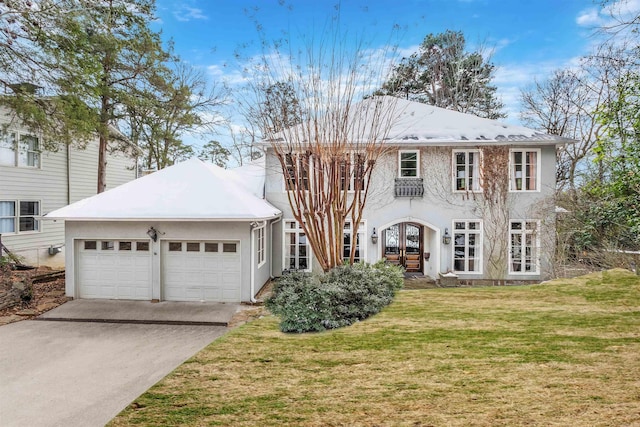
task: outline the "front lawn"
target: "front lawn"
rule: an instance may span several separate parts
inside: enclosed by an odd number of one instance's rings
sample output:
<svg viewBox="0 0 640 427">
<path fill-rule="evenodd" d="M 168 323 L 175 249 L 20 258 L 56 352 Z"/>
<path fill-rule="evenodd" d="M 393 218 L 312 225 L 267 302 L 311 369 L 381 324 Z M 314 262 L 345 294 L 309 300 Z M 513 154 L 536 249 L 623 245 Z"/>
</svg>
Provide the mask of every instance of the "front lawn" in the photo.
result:
<svg viewBox="0 0 640 427">
<path fill-rule="evenodd" d="M 615 426 L 640 424 L 640 278 L 621 269 L 527 287 L 459 288 L 400 291 L 394 303 L 374 317 L 350 327 L 321 333 L 296 335 L 280 333 L 276 317 L 263 318 L 242 326 L 210 345 L 140 397 L 111 422 L 110 426 L 139 425 L 149 426 L 184 425 L 258 426 L 279 425 L 392 426 L 509 426 L 518 425 L 537 426 L 564 425 Z"/>
</svg>

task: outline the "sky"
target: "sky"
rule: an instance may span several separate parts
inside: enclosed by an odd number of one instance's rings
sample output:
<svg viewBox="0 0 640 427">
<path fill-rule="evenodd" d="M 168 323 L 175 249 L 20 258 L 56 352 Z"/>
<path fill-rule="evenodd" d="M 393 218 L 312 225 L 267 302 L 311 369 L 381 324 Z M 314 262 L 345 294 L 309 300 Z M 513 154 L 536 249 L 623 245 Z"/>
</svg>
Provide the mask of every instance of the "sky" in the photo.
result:
<svg viewBox="0 0 640 427">
<path fill-rule="evenodd" d="M 498 89 L 497 94 L 504 104 L 508 123 L 519 124 L 519 92 L 531 86 L 535 79 L 542 80 L 558 69 L 576 66 L 580 57 L 590 53 L 599 40 L 593 29 L 607 20 L 607 14 L 596 0 L 310 0 L 157 0 L 157 19 L 152 28 L 162 31 L 163 40 L 173 40 L 175 50 L 183 60 L 202 70 L 212 82 L 228 81 L 233 85 L 242 83 L 239 68 L 243 58 L 259 52 L 261 38 L 270 40 L 284 37 L 293 40 L 302 40 L 322 33 L 336 13 L 339 4 L 340 26 L 350 34 L 361 34 L 372 47 L 380 47 L 390 43 L 390 34 L 404 56 L 414 53 L 427 34 L 451 30 L 463 32 L 470 48 L 482 46 L 492 52 L 491 61 L 496 67 L 494 82 Z M 640 10 L 640 0 L 627 0 L 627 8 Z M 256 22 L 265 35 L 258 35 Z M 224 142 L 225 136 L 221 135 L 218 139 Z"/>
</svg>

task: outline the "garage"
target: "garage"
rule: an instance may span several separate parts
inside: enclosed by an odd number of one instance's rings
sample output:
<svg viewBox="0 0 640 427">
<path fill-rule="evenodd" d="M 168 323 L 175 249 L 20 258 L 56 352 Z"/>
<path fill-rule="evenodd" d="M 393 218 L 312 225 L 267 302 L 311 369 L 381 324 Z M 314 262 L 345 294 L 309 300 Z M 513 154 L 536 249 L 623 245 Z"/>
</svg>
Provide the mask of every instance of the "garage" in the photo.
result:
<svg viewBox="0 0 640 427">
<path fill-rule="evenodd" d="M 150 300 L 152 293 L 150 240 L 78 240 L 77 245 L 77 253 L 78 298 L 87 298 L 122 299 L 139 300 Z"/>
<path fill-rule="evenodd" d="M 200 301 L 241 302 L 241 268 L 240 245 L 239 241 L 161 241 L 161 247 L 162 279 L 163 299 L 170 301 Z"/>
</svg>

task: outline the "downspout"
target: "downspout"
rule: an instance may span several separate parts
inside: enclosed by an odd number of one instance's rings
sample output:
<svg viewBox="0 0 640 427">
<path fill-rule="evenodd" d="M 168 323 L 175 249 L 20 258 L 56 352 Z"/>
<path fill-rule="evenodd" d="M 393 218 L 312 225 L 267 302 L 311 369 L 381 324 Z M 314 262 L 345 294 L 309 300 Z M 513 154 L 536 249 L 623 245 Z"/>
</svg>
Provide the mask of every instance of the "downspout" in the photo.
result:
<svg viewBox="0 0 640 427">
<path fill-rule="evenodd" d="M 71 159 L 70 152 L 70 146 L 68 143 L 66 146 L 66 158 L 67 180 L 67 204 L 68 206 L 71 202 L 70 175 L 71 168 L 70 164 L 71 162 L 70 157 Z"/>
<path fill-rule="evenodd" d="M 271 222 L 270 227 L 270 238 L 271 240 L 270 245 L 269 270 L 269 274 L 270 278 L 273 278 L 273 247 L 275 239 L 274 240 L 273 233 L 273 225 L 277 223 L 282 221 L 282 214 L 280 214 L 278 218 L 274 221 Z"/>
</svg>

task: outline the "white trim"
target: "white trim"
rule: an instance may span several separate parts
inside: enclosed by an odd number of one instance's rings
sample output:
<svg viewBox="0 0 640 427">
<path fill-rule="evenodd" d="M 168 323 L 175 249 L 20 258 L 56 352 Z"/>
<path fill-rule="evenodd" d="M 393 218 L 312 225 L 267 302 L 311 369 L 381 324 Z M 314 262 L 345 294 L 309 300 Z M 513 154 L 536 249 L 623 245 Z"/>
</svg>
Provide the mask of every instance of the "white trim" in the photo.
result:
<svg viewBox="0 0 640 427">
<path fill-rule="evenodd" d="M 413 150 L 406 149 L 398 150 L 398 155 L 397 162 L 398 168 L 397 177 L 400 178 L 421 178 L 421 154 L 420 149 L 411 149 Z M 401 174 L 402 169 L 401 164 L 401 158 L 403 153 L 417 153 L 416 164 L 416 177 L 405 176 L 403 177 Z"/>
<path fill-rule="evenodd" d="M 0 234 L 7 235 L 24 235 L 40 233 L 42 232 L 43 219 L 42 210 L 42 199 L 0 199 L 0 202 L 14 202 L 14 232 L 0 232 Z M 26 203 L 33 202 L 38 203 L 38 215 L 20 215 L 20 203 L 24 202 Z M 33 217 L 37 223 L 38 227 L 36 230 L 32 230 L 20 231 L 20 217 Z M 10 217 L 2 217 L 5 218 L 12 218 Z"/>
<path fill-rule="evenodd" d="M 527 149 L 529 148 L 511 148 L 509 151 L 508 173 L 509 185 L 509 192 L 520 193 L 535 193 L 541 191 L 541 149 L 537 148 Z M 514 188 L 514 179 L 516 179 L 512 174 L 516 172 L 513 169 L 514 166 L 513 161 L 513 156 L 515 152 L 519 152 L 523 153 L 523 158 L 525 153 L 532 152 L 536 152 L 536 175 L 535 180 L 536 188 L 533 190 L 528 190 L 524 189 L 524 184 L 522 185 L 523 189 L 519 190 Z M 523 179 L 526 177 L 522 177 L 519 179 Z M 524 163 L 524 157 L 523 160 Z"/>
<path fill-rule="evenodd" d="M 451 175 L 452 179 L 452 191 L 455 193 L 468 193 L 466 192 L 477 193 L 482 192 L 481 174 L 482 160 L 481 150 L 477 149 L 467 149 L 453 148 L 451 157 L 452 159 L 452 171 Z M 466 186 L 469 180 L 468 171 L 469 170 L 468 155 L 471 153 L 475 155 L 474 168 L 474 173 L 472 177 L 474 184 L 472 189 L 457 189 L 457 163 L 456 154 L 459 153 L 464 153 L 465 155 L 464 171 L 465 175 L 463 178 Z"/>
<path fill-rule="evenodd" d="M 540 238 L 540 234 L 541 220 L 512 218 L 514 219 L 509 219 L 508 231 L 508 274 L 511 275 L 521 276 L 532 275 L 540 275 L 540 255 L 541 251 Z M 511 227 L 513 222 L 520 222 L 524 226 L 517 235 L 526 236 L 527 232 L 526 223 L 536 223 L 535 238 L 535 258 L 533 263 L 531 264 L 535 266 L 535 271 L 512 271 L 512 265 L 513 267 L 511 236 L 512 238 L 512 231 Z M 524 238 L 521 241 L 521 249 L 526 246 Z M 521 264 L 522 268 L 524 268 L 524 254 L 522 257 Z"/>
<path fill-rule="evenodd" d="M 450 246 L 452 271 L 458 275 L 482 275 L 484 270 L 484 225 L 482 219 L 453 219 L 451 223 L 451 242 Z M 478 252 L 475 257 L 478 265 L 478 270 L 469 271 L 455 270 L 455 248 L 456 244 L 455 239 L 455 235 L 457 232 L 460 234 L 464 233 L 466 237 L 471 231 L 475 234 L 479 234 L 479 242 L 476 243 L 475 247 Z M 472 222 L 479 224 L 479 230 L 468 230 L 468 224 Z M 456 230 L 455 225 L 456 222 L 465 222 L 465 230 Z M 469 259 L 466 252 L 465 253 L 465 257 L 463 258 L 466 266 L 468 266 L 468 261 Z M 468 242 L 465 240 L 465 251 L 468 249 Z"/>
</svg>

